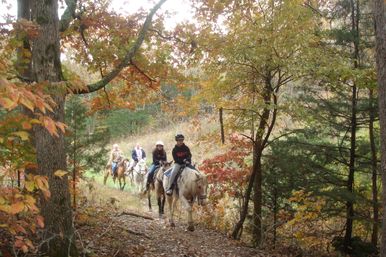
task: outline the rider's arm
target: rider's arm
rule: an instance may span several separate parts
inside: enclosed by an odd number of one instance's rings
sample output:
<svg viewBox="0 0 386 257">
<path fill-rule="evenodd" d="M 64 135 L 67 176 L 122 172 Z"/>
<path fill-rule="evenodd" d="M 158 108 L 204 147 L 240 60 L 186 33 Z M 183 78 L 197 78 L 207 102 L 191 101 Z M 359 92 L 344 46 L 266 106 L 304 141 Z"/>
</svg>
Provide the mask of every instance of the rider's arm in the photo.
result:
<svg viewBox="0 0 386 257">
<path fill-rule="evenodd" d="M 138 161 L 136 154 L 135 148 L 132 152 L 132 158 L 134 161 Z"/>
<path fill-rule="evenodd" d="M 190 150 L 189 147 L 186 146 L 187 150 L 187 155 L 186 159 L 190 164 L 191 162 L 192 155 Z"/>
<path fill-rule="evenodd" d="M 156 157 L 156 153 L 155 150 L 152 154 L 152 156 L 153 164 L 156 165 L 157 164 L 159 160 L 158 161 Z"/>
<path fill-rule="evenodd" d="M 174 162 L 178 163 L 177 162 L 178 158 L 176 154 L 176 148 L 173 148 L 172 153 L 173 158 Z"/>
</svg>

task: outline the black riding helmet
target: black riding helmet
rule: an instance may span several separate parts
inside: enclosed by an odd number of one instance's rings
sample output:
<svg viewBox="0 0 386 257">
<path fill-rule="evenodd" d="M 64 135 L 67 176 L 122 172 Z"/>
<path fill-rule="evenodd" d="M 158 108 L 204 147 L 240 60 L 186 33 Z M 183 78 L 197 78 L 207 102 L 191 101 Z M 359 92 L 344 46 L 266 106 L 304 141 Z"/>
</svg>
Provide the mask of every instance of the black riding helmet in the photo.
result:
<svg viewBox="0 0 386 257">
<path fill-rule="evenodd" d="M 178 134 L 175 136 L 175 140 L 177 141 L 180 140 L 184 140 L 184 136 L 182 134 Z"/>
</svg>

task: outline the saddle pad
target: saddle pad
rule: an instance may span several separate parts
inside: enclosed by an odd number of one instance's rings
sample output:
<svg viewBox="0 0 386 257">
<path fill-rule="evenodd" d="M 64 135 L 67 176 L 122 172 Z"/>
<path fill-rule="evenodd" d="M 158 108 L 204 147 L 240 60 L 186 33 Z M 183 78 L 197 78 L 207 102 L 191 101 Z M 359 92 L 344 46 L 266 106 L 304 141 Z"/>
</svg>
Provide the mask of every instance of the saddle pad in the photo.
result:
<svg viewBox="0 0 386 257">
<path fill-rule="evenodd" d="M 168 170 L 164 172 L 164 175 L 168 177 L 170 177 L 172 169 L 173 168 L 169 168 Z"/>
</svg>

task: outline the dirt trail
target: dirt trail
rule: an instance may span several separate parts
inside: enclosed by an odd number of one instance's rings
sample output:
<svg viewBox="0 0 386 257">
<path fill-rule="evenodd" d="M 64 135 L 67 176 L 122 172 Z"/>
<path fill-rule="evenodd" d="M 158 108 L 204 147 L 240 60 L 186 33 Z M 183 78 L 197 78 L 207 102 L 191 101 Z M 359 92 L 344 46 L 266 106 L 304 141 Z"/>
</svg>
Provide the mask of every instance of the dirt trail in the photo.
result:
<svg viewBox="0 0 386 257">
<path fill-rule="evenodd" d="M 84 207 L 83 211 L 77 216 L 77 230 L 80 238 L 79 243 L 79 247 L 86 256 L 110 256 L 108 257 L 139 256 L 197 257 L 238 256 L 236 257 L 259 256 L 270 256 L 258 250 L 241 245 L 238 241 L 231 240 L 221 233 L 211 230 L 205 228 L 199 224 L 196 224 L 195 231 L 191 232 L 185 231 L 186 223 L 183 219 L 176 219 L 176 227 L 172 228 L 167 224 L 167 219 L 159 219 L 157 211 L 149 212 L 148 213 L 144 198 L 140 201 L 138 197 L 127 192 L 119 192 L 114 189 L 103 187 L 98 184 L 97 189 L 94 188 L 92 193 L 93 201 L 98 203 L 99 207 Z M 148 219 L 131 215 L 129 213 L 134 213 L 149 217 Z M 99 194 L 105 198 L 103 199 L 94 197 Z M 137 201 L 138 206 L 132 202 Z"/>
</svg>

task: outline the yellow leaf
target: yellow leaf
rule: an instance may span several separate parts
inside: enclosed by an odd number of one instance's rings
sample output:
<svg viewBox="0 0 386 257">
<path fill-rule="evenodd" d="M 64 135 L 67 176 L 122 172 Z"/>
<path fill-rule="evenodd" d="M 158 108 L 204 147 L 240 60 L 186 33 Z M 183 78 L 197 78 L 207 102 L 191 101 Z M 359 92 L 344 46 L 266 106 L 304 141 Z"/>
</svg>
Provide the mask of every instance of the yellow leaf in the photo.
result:
<svg viewBox="0 0 386 257">
<path fill-rule="evenodd" d="M 22 97 L 20 100 L 21 105 L 22 104 L 33 112 L 34 112 L 34 106 L 33 102 L 32 102 L 28 99 L 26 97 Z"/>
<path fill-rule="evenodd" d="M 29 192 L 33 192 L 35 188 L 35 183 L 32 181 L 25 181 L 25 187 Z"/>
<path fill-rule="evenodd" d="M 10 206 L 6 204 L 2 204 L 1 206 L 0 204 L 0 211 L 2 211 L 6 213 L 11 213 L 11 207 Z"/>
<path fill-rule="evenodd" d="M 15 135 L 19 137 L 24 141 L 28 140 L 29 136 L 29 133 L 25 131 L 16 131 L 18 132 L 14 132 L 10 134 Z"/>
<path fill-rule="evenodd" d="M 60 177 L 61 178 L 65 175 L 69 173 L 66 171 L 60 170 L 56 170 L 58 171 L 55 171 L 54 175 Z"/>
<path fill-rule="evenodd" d="M 0 99 L 0 105 L 2 105 L 5 109 L 9 109 L 9 110 L 14 108 L 18 105 L 10 99 L 5 97 L 1 98 Z"/>
</svg>

